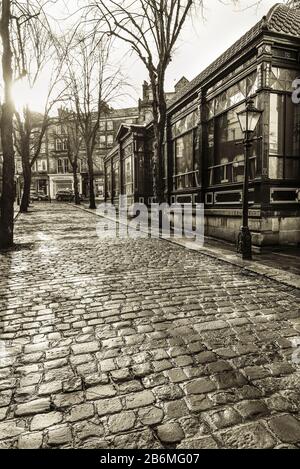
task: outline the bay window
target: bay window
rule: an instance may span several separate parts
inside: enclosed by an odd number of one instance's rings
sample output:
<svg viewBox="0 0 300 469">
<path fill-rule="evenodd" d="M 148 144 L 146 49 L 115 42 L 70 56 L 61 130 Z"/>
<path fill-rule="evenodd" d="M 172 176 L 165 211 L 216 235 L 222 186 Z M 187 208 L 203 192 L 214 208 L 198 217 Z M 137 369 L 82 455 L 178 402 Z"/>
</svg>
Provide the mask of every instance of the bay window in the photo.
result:
<svg viewBox="0 0 300 469">
<path fill-rule="evenodd" d="M 293 103 L 290 94 L 284 94 L 270 93 L 270 113 L 269 144 L 270 148 L 269 167 L 269 177 L 272 179 L 299 179 L 300 175 L 300 106 Z"/>
</svg>

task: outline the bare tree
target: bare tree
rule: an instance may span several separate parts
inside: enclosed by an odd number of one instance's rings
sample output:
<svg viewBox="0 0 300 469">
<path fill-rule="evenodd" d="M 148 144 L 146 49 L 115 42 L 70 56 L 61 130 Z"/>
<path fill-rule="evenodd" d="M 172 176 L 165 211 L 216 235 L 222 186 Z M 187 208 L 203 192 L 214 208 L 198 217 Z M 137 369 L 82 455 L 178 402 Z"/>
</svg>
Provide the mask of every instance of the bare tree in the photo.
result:
<svg viewBox="0 0 300 469">
<path fill-rule="evenodd" d="M 102 36 L 98 40 L 94 34 L 87 38 L 85 34 L 76 33 L 73 37 L 71 41 L 64 41 L 60 40 L 60 46 L 66 59 L 66 71 L 65 78 L 68 89 L 68 94 L 67 98 L 72 108 L 73 113 L 78 123 L 86 153 L 89 179 L 89 199 L 91 209 L 96 209 L 95 193 L 94 186 L 94 168 L 95 164 L 94 157 L 100 123 L 100 118 L 106 116 L 109 110 L 109 102 L 120 94 L 123 86 L 125 82 L 120 70 L 110 64 L 109 59 L 112 46 L 112 39 Z"/>
<path fill-rule="evenodd" d="M 17 102 L 15 113 L 16 120 L 15 125 L 15 144 L 17 151 L 21 157 L 24 183 L 20 211 L 27 212 L 30 200 L 30 192 L 32 172 L 32 168 L 34 164 L 39 156 L 43 140 L 50 121 L 49 115 L 55 103 L 60 99 L 61 91 L 53 98 L 55 92 L 60 78 L 62 63 L 59 62 L 56 56 L 56 49 L 54 46 L 54 39 L 47 21 L 43 21 L 45 17 L 44 13 L 38 8 L 33 9 L 27 0 L 26 6 L 27 17 L 23 18 L 23 14 L 13 16 L 13 25 L 14 37 L 12 43 L 14 54 L 14 59 L 15 73 L 21 80 L 26 81 L 29 90 L 33 90 L 45 66 L 50 63 L 52 64 L 52 71 L 47 95 L 42 118 L 37 120 L 36 115 L 27 103 L 20 109 Z"/>
<path fill-rule="evenodd" d="M 163 149 L 166 121 L 166 111 L 165 82 L 166 72 L 172 58 L 180 34 L 193 7 L 197 7 L 202 12 L 206 0 L 99 0 L 87 6 L 87 21 L 95 23 L 95 29 L 103 31 L 102 22 L 106 21 L 107 33 L 125 41 L 138 56 L 148 71 L 153 98 L 152 104 L 154 141 L 153 146 L 153 183 L 154 195 L 160 202 L 163 198 L 162 174 L 163 162 Z M 238 3 L 237 0 L 232 0 L 233 3 Z"/>
<path fill-rule="evenodd" d="M 52 77 L 52 82 L 49 88 L 42 117 L 38 118 L 36 113 L 32 111 L 28 105 L 25 105 L 21 111 L 15 111 L 16 120 L 14 129 L 15 141 L 15 146 L 18 152 L 21 157 L 24 183 L 22 198 L 20 208 L 21 213 L 27 212 L 30 200 L 30 192 L 32 172 L 32 168 L 39 156 L 44 138 L 47 130 L 51 123 L 50 113 L 55 103 L 59 101 L 63 91 L 58 91 L 55 96 L 51 100 L 51 96 L 56 88 L 57 83 L 60 79 L 61 66 L 57 64 Z"/>
<path fill-rule="evenodd" d="M 23 78 L 27 75 L 27 71 L 25 67 L 25 59 L 27 48 L 31 47 L 29 39 L 34 37 L 35 46 L 41 50 L 40 37 L 34 33 L 33 20 L 39 17 L 43 12 L 43 8 L 48 0 L 20 1 L 2 0 L 1 5 L 0 33 L 2 44 L 2 68 L 4 92 L 3 102 L 1 105 L 1 140 L 3 152 L 3 176 L 2 191 L 0 203 L 0 248 L 5 248 L 13 246 L 13 234 L 14 228 L 13 224 L 14 214 L 15 184 L 14 178 L 15 168 L 13 133 L 13 118 L 15 111 L 15 104 L 13 98 L 13 86 L 15 82 Z M 25 28 L 27 32 L 26 39 L 22 35 Z M 48 24 L 45 14 L 43 24 Z"/>
<path fill-rule="evenodd" d="M 3 154 L 3 175 L 2 192 L 0 206 L 1 213 L 0 216 L 0 249 L 8 248 L 13 245 L 14 211 L 14 201 L 15 195 L 14 178 L 15 168 L 13 138 L 13 121 L 14 105 L 12 97 L 13 72 L 12 65 L 12 56 L 10 31 L 11 9 L 11 4 L 10 0 L 2 0 L 2 6 L 0 28 L 0 33 L 2 41 L 2 68 L 4 87 L 4 99 L 1 108 L 1 138 Z"/>
</svg>

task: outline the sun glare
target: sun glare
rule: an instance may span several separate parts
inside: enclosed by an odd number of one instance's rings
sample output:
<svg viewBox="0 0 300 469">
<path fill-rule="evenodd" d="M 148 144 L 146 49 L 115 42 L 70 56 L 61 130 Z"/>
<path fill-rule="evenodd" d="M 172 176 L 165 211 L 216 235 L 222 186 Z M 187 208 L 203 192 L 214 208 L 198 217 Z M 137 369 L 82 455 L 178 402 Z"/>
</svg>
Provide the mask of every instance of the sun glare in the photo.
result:
<svg viewBox="0 0 300 469">
<path fill-rule="evenodd" d="M 12 94 L 14 102 L 16 109 L 20 112 L 26 106 L 30 106 L 28 107 L 32 108 L 33 100 L 33 90 L 30 88 L 28 83 L 26 79 L 22 79 L 15 82 L 15 83 L 12 90 Z"/>
<path fill-rule="evenodd" d="M 43 74 L 33 87 L 31 88 L 26 77 L 22 79 L 15 82 L 12 91 L 12 95 L 16 109 L 21 112 L 24 107 L 27 106 L 29 107 L 31 111 L 43 113 L 46 103 L 49 84 L 49 75 Z"/>
</svg>

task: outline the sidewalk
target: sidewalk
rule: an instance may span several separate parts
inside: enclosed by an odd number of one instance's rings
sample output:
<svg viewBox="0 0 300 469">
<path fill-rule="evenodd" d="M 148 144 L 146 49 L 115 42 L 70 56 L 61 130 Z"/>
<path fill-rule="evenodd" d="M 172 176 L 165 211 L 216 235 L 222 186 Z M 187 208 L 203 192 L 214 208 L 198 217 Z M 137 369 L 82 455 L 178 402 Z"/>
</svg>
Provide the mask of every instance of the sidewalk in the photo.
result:
<svg viewBox="0 0 300 469">
<path fill-rule="evenodd" d="M 187 249 L 197 251 L 226 262 L 243 268 L 247 271 L 252 272 L 277 281 L 294 288 L 300 288 L 300 249 L 296 247 L 274 247 L 274 249 L 260 254 L 253 254 L 253 261 L 245 261 L 237 254 L 235 245 L 224 241 L 211 238 L 205 238 L 204 246 L 201 245 L 188 239 L 178 239 L 170 238 L 165 241 L 177 244 Z M 75 207 L 92 213 L 96 216 L 100 216 L 93 210 L 89 209 L 87 205 L 75 206 Z"/>
</svg>

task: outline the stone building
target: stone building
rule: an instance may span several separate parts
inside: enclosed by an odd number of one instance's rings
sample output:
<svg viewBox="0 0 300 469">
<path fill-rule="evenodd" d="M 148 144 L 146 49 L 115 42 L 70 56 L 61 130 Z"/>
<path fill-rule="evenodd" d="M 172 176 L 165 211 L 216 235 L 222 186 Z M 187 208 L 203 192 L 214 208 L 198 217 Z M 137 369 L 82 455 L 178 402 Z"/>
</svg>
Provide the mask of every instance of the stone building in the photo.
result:
<svg viewBox="0 0 300 469">
<path fill-rule="evenodd" d="M 258 249 L 268 245 L 300 243 L 300 105 L 292 99 L 296 79 L 300 77 L 300 11 L 298 2 L 292 2 L 288 5 L 277 4 L 249 31 L 192 81 L 181 86 L 175 96 L 168 104 L 164 169 L 164 188 L 165 200 L 171 203 L 205 203 L 205 229 L 207 235 L 235 242 L 241 225 L 244 164 L 243 136 L 236 113 L 244 109 L 247 99 L 253 98 L 256 105 L 263 113 L 256 131 L 250 159 L 250 225 L 254 244 Z M 124 125 L 117 135 L 117 144 L 105 160 L 106 182 L 106 199 L 114 201 L 117 193 L 127 194 L 129 201 L 144 201 L 149 204 L 153 199 L 151 184 L 151 122 L 142 127 Z"/>
</svg>

